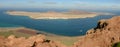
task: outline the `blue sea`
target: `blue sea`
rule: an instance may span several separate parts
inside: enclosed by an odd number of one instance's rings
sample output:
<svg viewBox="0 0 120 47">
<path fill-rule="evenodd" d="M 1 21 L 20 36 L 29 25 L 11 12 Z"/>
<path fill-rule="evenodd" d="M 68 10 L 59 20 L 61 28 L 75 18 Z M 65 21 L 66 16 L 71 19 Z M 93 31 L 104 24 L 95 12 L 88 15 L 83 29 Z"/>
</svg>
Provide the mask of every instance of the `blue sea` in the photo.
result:
<svg viewBox="0 0 120 47">
<path fill-rule="evenodd" d="M 91 18 L 87 18 L 73 19 L 63 19 L 65 20 L 61 19 L 45 19 L 47 20 L 43 19 L 32 19 L 26 16 L 12 16 L 5 13 L 7 10 L 12 10 L 10 9 L 0 9 L 0 27 L 22 27 L 20 26 L 33 29 L 46 32 L 48 33 L 57 34 L 55 35 L 70 36 L 78 36 L 83 35 L 87 32 L 86 31 L 92 28 L 96 27 L 98 21 L 102 19 L 108 19 L 114 16 L 112 15 L 101 15 Z M 22 11 L 31 11 L 38 12 L 43 12 L 43 10 L 39 10 L 39 11 L 38 10 L 30 9 L 24 10 L 23 8 L 22 10 L 20 9 Z M 62 9 L 61 11 L 63 11 Z M 117 16 L 117 13 L 116 14 Z"/>
</svg>

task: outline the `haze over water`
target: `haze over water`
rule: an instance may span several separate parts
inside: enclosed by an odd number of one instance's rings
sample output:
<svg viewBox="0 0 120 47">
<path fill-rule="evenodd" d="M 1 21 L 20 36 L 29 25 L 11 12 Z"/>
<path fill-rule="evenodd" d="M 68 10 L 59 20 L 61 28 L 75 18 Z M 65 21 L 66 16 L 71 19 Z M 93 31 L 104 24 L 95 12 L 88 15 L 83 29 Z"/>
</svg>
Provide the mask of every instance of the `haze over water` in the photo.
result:
<svg viewBox="0 0 120 47">
<path fill-rule="evenodd" d="M 0 27 L 17 27 L 21 26 L 37 30 L 46 32 L 59 35 L 70 36 L 76 36 L 83 35 L 87 32 L 86 31 L 96 26 L 97 22 L 101 19 L 106 19 L 110 18 L 115 15 L 107 15 L 109 16 L 102 15 L 91 18 L 87 18 L 73 19 L 46 19 L 32 19 L 26 16 L 12 16 L 4 13 L 8 10 L 26 11 L 33 12 L 45 12 L 50 11 L 65 12 L 71 10 L 87 11 L 92 12 L 102 12 L 113 13 L 117 15 L 119 15 L 120 9 L 119 10 L 120 6 L 119 4 L 120 2 L 117 0 L 99 0 L 101 1 L 95 0 L 60 0 L 62 1 L 54 0 L 46 0 L 48 1 L 40 0 L 34 0 L 36 1 L 32 0 L 30 1 L 26 0 L 22 0 L 18 1 L 14 0 L 10 1 L 2 0 L 0 2 L 1 3 L 0 6 Z"/>
</svg>

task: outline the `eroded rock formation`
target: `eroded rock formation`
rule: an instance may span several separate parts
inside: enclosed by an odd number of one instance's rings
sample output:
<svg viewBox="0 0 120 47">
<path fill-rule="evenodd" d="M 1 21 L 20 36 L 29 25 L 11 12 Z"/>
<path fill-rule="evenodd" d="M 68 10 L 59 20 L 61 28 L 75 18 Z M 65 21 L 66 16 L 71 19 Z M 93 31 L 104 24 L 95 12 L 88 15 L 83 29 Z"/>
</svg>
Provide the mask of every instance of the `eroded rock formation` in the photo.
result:
<svg viewBox="0 0 120 47">
<path fill-rule="evenodd" d="M 114 17 L 110 19 L 106 20 L 100 20 L 98 23 L 97 27 L 96 27 L 93 29 L 89 30 L 86 34 L 84 38 L 81 39 L 83 40 L 78 41 L 80 42 L 75 43 L 74 47 L 112 47 L 113 44 L 119 42 L 120 40 L 120 16 L 116 17 Z"/>
<path fill-rule="evenodd" d="M 20 37 L 18 38 L 13 35 L 9 36 L 8 38 L 0 37 L 0 47 L 66 47 L 64 46 L 63 45 L 58 43 L 59 42 L 55 42 L 51 40 L 46 40 L 44 35 L 40 35 L 34 36 L 28 37 L 30 38 Z"/>
</svg>

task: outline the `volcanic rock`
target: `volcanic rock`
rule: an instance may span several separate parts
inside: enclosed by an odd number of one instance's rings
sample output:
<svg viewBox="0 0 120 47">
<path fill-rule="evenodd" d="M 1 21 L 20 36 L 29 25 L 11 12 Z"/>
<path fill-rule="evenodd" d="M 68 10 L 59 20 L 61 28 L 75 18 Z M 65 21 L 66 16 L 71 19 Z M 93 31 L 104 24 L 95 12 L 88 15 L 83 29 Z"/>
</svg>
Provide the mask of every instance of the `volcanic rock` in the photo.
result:
<svg viewBox="0 0 120 47">
<path fill-rule="evenodd" d="M 85 37 L 80 40 L 79 42 L 75 43 L 74 47 L 112 47 L 113 44 L 119 42 L 120 42 L 120 16 L 116 17 L 114 17 L 110 19 L 105 19 L 107 20 L 103 19 L 105 20 L 100 20 L 98 23 L 97 27 L 95 27 L 95 28 L 90 30 L 86 33 Z"/>
<path fill-rule="evenodd" d="M 9 36 L 8 38 L 2 37 L 0 37 L 0 47 L 66 47 L 61 44 L 57 42 L 53 42 L 55 41 L 45 39 L 45 36 L 43 35 L 39 35 L 28 37 L 30 38 L 20 37 L 18 38 L 13 35 Z"/>
</svg>

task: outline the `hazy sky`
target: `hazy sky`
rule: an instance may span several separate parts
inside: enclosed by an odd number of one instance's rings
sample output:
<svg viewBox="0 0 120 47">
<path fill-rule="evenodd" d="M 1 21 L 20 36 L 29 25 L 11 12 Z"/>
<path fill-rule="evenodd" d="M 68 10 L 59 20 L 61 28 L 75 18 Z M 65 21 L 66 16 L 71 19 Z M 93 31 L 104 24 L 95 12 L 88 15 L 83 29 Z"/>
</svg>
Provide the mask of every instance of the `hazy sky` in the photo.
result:
<svg viewBox="0 0 120 47">
<path fill-rule="evenodd" d="M 0 0 L 0 8 L 54 8 L 69 9 L 109 9 L 118 10 L 119 9 L 120 11 L 120 0 Z"/>
</svg>

